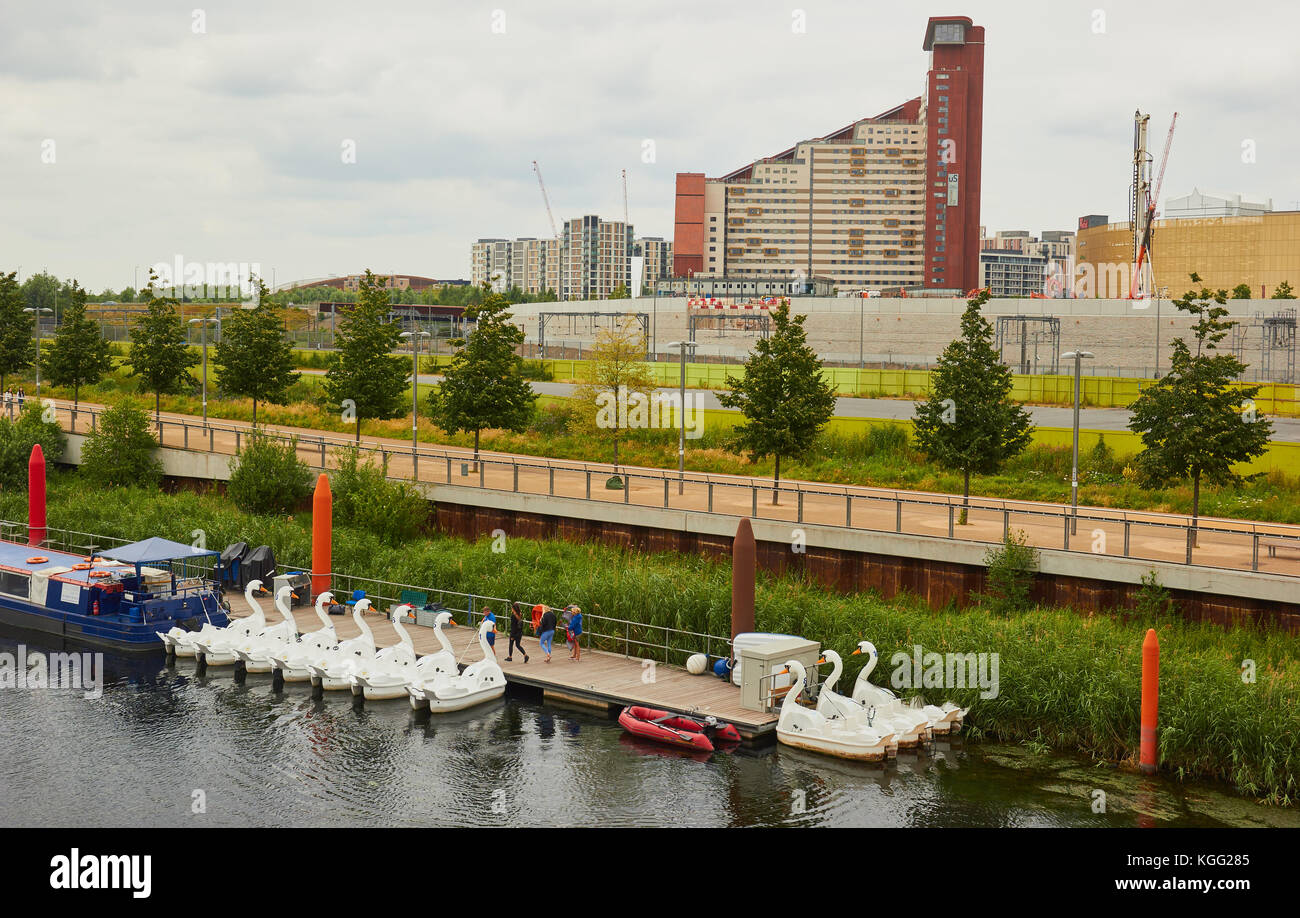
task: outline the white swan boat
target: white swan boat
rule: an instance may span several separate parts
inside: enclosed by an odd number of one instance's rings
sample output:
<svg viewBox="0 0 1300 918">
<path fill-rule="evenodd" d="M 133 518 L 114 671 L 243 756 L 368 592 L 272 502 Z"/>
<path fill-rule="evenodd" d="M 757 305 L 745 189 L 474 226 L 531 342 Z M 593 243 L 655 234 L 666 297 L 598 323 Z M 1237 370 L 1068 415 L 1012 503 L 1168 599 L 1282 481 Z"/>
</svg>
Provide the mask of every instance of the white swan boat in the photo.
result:
<svg viewBox="0 0 1300 918">
<path fill-rule="evenodd" d="M 416 660 L 413 672 L 409 681 L 409 685 L 417 685 L 429 680 L 439 673 L 453 676 L 458 675 L 460 671 L 457 658 L 453 648 L 443 632 L 443 627 L 453 625 L 451 612 L 440 611 L 435 618 L 434 635 L 440 646 L 439 651 L 421 656 Z"/>
<path fill-rule="evenodd" d="M 236 645 L 234 651 L 248 673 L 268 673 L 272 671 L 271 655 L 290 646 L 298 637 L 295 620 L 291 608 L 291 600 L 298 597 L 289 586 L 283 586 L 274 598 L 276 607 L 283 617 L 281 622 L 267 627 Z"/>
<path fill-rule="evenodd" d="M 205 636 L 201 634 L 193 641 L 196 654 L 208 666 L 234 665 L 238 658 L 233 650 L 236 645 L 266 628 L 265 611 L 254 595 L 258 592 L 265 592 L 259 579 L 248 582 L 245 592 L 245 600 L 253 610 L 250 615 L 233 620 L 229 626 Z"/>
<path fill-rule="evenodd" d="M 823 650 L 823 660 L 832 664 L 832 670 L 818 692 L 816 710 L 829 719 L 841 718 L 860 727 L 870 727 L 882 732 L 893 732 L 895 741 L 890 745 L 890 757 L 896 756 L 898 749 L 914 749 L 929 737 L 928 719 L 920 712 L 905 706 L 901 711 L 888 707 L 880 707 L 870 704 L 864 705 L 834 691 L 843 670 L 843 660 L 835 650 Z"/>
<path fill-rule="evenodd" d="M 364 613 L 371 605 L 370 599 L 359 599 L 354 606 L 352 616 L 360 631 L 358 636 L 341 642 L 321 653 L 316 660 L 307 664 L 313 686 L 328 691 L 351 689 L 353 676 L 363 663 L 367 663 L 375 659 L 377 651 L 372 631 L 364 619 Z"/>
<path fill-rule="evenodd" d="M 317 659 L 330 648 L 339 643 L 334 625 L 326 610 L 332 602 L 332 594 L 327 591 L 318 596 L 314 609 L 322 624 L 322 628 L 302 635 L 282 649 L 269 655 L 273 676 L 278 675 L 285 683 L 310 681 L 311 675 L 307 664 Z"/>
<path fill-rule="evenodd" d="M 817 711 L 799 704 L 798 699 L 805 685 L 806 670 L 798 661 L 787 662 L 785 670 L 793 675 L 793 685 L 782 701 L 777 727 L 778 741 L 786 745 L 847 759 L 872 762 L 879 762 L 886 759 L 893 736 L 867 727 L 859 727 L 842 719 L 829 719 Z"/>
<path fill-rule="evenodd" d="M 155 632 L 163 643 L 167 654 L 180 658 L 192 658 L 198 656 L 197 642 L 213 640 L 237 626 L 238 622 L 232 617 L 225 626 L 216 626 L 210 621 L 205 621 L 198 631 L 190 631 L 174 626 L 166 632 Z M 261 581 L 253 581 L 248 586 L 245 595 L 256 612 L 259 608 L 251 597 L 251 591 L 255 582 L 260 590 Z"/>
<path fill-rule="evenodd" d="M 392 623 L 400 641 L 396 644 L 379 650 L 372 659 L 361 663 L 351 677 L 352 693 L 368 699 L 388 699 L 408 697 L 408 686 L 414 677 L 417 660 L 413 641 L 400 620 L 413 607 L 404 604 L 393 611 Z"/>
<path fill-rule="evenodd" d="M 877 648 L 870 641 L 861 641 L 852 654 L 865 654 L 869 656 L 867 663 L 859 673 L 851 699 L 865 706 L 875 705 L 878 714 L 905 714 L 912 711 L 919 712 L 925 717 L 934 735 L 946 735 L 959 733 L 963 718 L 968 711 L 950 702 L 946 702 L 940 706 L 920 704 L 917 700 L 910 704 L 903 702 L 890 690 L 870 682 L 869 676 L 879 662 Z"/>
<path fill-rule="evenodd" d="M 416 709 L 427 707 L 433 714 L 460 710 L 499 698 L 505 693 L 506 681 L 504 674 L 487 642 L 487 634 L 495 627 L 494 622 L 486 619 L 478 629 L 478 640 L 483 653 L 483 659 L 471 664 L 459 675 L 436 673 L 432 678 L 417 684 L 410 685 L 408 690 L 411 706 Z"/>
</svg>

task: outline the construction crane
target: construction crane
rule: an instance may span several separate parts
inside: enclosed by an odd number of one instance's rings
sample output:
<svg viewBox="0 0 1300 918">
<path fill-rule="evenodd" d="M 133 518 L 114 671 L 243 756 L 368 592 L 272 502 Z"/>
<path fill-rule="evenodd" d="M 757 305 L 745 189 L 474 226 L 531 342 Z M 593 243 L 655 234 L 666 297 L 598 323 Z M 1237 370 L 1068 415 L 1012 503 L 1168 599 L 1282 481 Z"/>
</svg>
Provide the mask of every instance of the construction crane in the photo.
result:
<svg viewBox="0 0 1300 918">
<path fill-rule="evenodd" d="M 1131 298 L 1136 298 L 1141 281 L 1143 265 L 1150 262 L 1151 254 L 1152 229 L 1155 211 L 1159 199 L 1178 115 L 1176 111 L 1172 117 L 1154 186 L 1149 192 L 1141 213 L 1141 225 L 1135 222 L 1134 229 L 1136 248 L 1136 262 L 1131 285 Z M 1143 125 L 1143 136 L 1145 136 L 1145 125 Z"/>
<path fill-rule="evenodd" d="M 624 218 L 625 229 L 629 223 L 628 199 L 627 186 L 627 180 L 626 169 L 622 169 L 622 183 L 624 214 Z"/>
<path fill-rule="evenodd" d="M 558 241 L 559 235 L 555 221 L 538 162 L 535 159 L 532 163 L 533 170 L 536 175 L 543 198 L 548 218 L 553 234 Z"/>
<path fill-rule="evenodd" d="M 542 195 L 548 218 L 556 244 L 555 255 L 557 261 L 556 270 L 557 288 L 555 292 L 558 299 L 564 299 L 562 292 L 564 279 L 563 275 L 562 254 L 563 247 L 544 183 L 538 162 L 534 159 L 532 166 L 537 178 Z M 543 277 L 543 290 L 545 285 Z"/>
</svg>

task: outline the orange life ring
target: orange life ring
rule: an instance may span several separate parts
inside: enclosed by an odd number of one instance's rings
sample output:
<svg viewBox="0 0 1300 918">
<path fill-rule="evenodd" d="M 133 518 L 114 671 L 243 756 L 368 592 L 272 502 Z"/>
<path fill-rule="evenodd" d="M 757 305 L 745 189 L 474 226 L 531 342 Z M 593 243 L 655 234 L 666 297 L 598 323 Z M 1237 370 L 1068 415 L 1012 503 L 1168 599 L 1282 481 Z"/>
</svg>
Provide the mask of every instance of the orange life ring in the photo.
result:
<svg viewBox="0 0 1300 918">
<path fill-rule="evenodd" d="M 89 570 L 92 568 L 92 565 L 88 563 L 80 563 L 72 566 L 72 570 L 76 571 Z"/>
<path fill-rule="evenodd" d="M 96 571 L 92 571 L 88 576 L 95 579 L 104 578 L 111 576 L 111 574 L 109 571 L 100 570 Z"/>
<path fill-rule="evenodd" d="M 27 558 L 27 563 L 32 564 L 37 564 L 44 563 L 48 562 L 48 558 L 43 556 L 35 556 Z"/>
</svg>

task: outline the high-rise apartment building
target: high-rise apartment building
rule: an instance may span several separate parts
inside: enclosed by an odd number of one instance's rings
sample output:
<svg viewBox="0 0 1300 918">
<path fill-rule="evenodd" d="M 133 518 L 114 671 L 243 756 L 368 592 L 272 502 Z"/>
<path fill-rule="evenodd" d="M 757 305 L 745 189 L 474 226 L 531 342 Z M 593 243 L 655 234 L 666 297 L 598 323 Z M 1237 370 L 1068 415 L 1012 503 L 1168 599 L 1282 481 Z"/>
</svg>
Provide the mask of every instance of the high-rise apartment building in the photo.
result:
<svg viewBox="0 0 1300 918">
<path fill-rule="evenodd" d="M 604 299 L 621 286 L 631 291 L 631 261 L 633 238 L 632 226 L 621 221 L 606 221 L 595 215 L 585 215 L 565 222 L 562 232 L 561 271 L 561 299 Z"/>
<path fill-rule="evenodd" d="M 633 242 L 633 259 L 640 259 L 640 277 L 641 291 L 647 295 L 653 292 L 657 282 L 672 277 L 672 243 L 660 237 L 642 237 Z"/>
<path fill-rule="evenodd" d="M 840 289 L 915 287 L 968 290 L 978 284 L 980 170 L 982 131 L 984 29 L 963 16 L 930 18 L 922 48 L 931 54 L 924 94 L 874 117 L 861 119 L 825 136 L 800 142 L 787 150 L 710 180 L 702 173 L 677 174 L 673 259 L 673 275 L 745 278 L 783 276 L 794 282 L 827 277 Z"/>
<path fill-rule="evenodd" d="M 633 240 L 632 226 L 619 221 L 605 221 L 594 214 L 565 221 L 561 240 L 523 237 L 514 240 L 494 238 L 480 239 L 471 246 L 471 278 L 476 285 L 491 280 L 493 290 L 502 292 L 517 288 L 528 295 L 554 290 L 560 299 L 604 299 L 620 286 L 632 290 L 631 271 Z M 664 256 L 656 250 L 656 259 Z"/>
</svg>

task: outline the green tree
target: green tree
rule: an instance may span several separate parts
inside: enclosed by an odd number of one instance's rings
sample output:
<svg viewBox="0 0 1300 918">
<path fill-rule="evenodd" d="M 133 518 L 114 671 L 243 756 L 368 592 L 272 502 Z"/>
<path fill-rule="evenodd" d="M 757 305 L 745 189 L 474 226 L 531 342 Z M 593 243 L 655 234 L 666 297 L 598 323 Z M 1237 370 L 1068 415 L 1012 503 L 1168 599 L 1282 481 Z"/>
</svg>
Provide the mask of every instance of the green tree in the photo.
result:
<svg viewBox="0 0 1300 918">
<path fill-rule="evenodd" d="M 1288 281 L 1284 280 L 1276 288 L 1271 299 L 1294 299 L 1296 298 Z"/>
<path fill-rule="evenodd" d="M 597 436 L 611 439 L 613 444 L 613 463 L 616 472 L 620 462 L 619 450 L 622 431 L 637 425 L 635 402 L 647 411 L 655 386 L 653 376 L 645 363 L 646 339 L 639 324 L 626 317 L 616 325 L 599 331 L 589 355 L 591 378 L 574 389 L 574 398 L 583 408 L 579 418 L 586 428 Z"/>
<path fill-rule="evenodd" d="M 100 414 L 95 430 L 83 442 L 81 471 L 92 483 L 105 487 L 125 487 L 137 485 L 149 488 L 155 486 L 162 477 L 162 466 L 155 454 L 158 444 L 150 429 L 150 423 L 146 413 L 131 401 L 123 401 Z"/>
<path fill-rule="evenodd" d="M 362 280 L 356 304 L 343 312 L 338 331 L 335 351 L 325 377 L 325 391 L 331 402 L 342 409 L 346 418 L 350 413 L 356 424 L 356 440 L 359 444 L 362 419 L 389 418 L 400 416 L 404 408 L 403 395 L 406 389 L 407 363 L 401 357 L 389 356 L 400 344 L 400 325 L 386 321 L 390 310 L 388 294 L 368 268 Z"/>
<path fill-rule="evenodd" d="M 1232 299 L 1252 299 L 1252 289 L 1250 285 L 1245 283 L 1241 283 L 1234 287 L 1231 296 Z"/>
<path fill-rule="evenodd" d="M 31 275 L 21 284 L 26 307 L 36 310 L 49 310 L 48 314 L 57 324 L 58 318 L 57 311 L 59 300 L 60 283 L 54 275 L 43 271 L 36 274 Z"/>
<path fill-rule="evenodd" d="M 103 338 L 98 323 L 86 315 L 86 292 L 73 280 L 69 293 L 69 302 L 64 311 L 62 324 L 57 329 L 52 344 L 42 358 L 42 370 L 53 385 L 72 386 L 74 390 L 74 409 L 78 402 L 80 385 L 93 385 L 112 370 L 112 360 L 108 343 Z"/>
<path fill-rule="evenodd" d="M 485 290 L 483 303 L 466 309 L 465 319 L 477 323 L 445 369 L 443 383 L 429 394 L 429 407 L 434 422 L 446 432 L 472 431 L 474 435 L 474 459 L 478 461 L 480 434 L 485 429 L 523 430 L 531 418 L 537 396 L 522 374 L 522 361 L 516 352 L 524 340 L 524 332 L 511 322 L 507 297 Z"/>
<path fill-rule="evenodd" d="M 609 295 L 608 299 L 630 299 L 631 296 L 627 286 L 622 284 L 620 284 L 614 288 Z"/>
<path fill-rule="evenodd" d="M 981 313 L 991 296 L 986 288 L 969 301 L 961 321 L 961 334 L 945 348 L 931 377 L 930 398 L 918 404 L 913 424 L 918 448 L 933 461 L 963 473 L 963 505 L 969 505 L 971 473 L 994 473 L 1030 443 L 1032 425 L 1028 413 L 1011 398 L 1013 379 L 1010 369 L 1002 363 L 993 343 L 993 328 Z"/>
<path fill-rule="evenodd" d="M 270 437 L 261 432 L 253 432 L 246 437 L 238 455 L 233 459 L 227 493 L 235 505 L 246 512 L 264 514 L 289 512 L 304 501 L 311 492 L 313 478 L 310 468 L 298 458 L 296 437 L 283 442 Z"/>
<path fill-rule="evenodd" d="M 29 459 L 34 445 L 40 444 L 47 463 L 55 462 L 62 457 L 66 442 L 66 437 L 57 421 L 45 420 L 43 407 L 34 400 L 27 404 L 18 418 L 12 421 L 6 417 L 0 417 L 0 489 L 26 490 Z"/>
<path fill-rule="evenodd" d="M 734 431 L 735 446 L 757 459 L 770 455 L 774 457 L 774 486 L 771 503 L 778 504 L 781 461 L 783 457 L 798 458 L 806 454 L 833 413 L 835 402 L 834 390 L 822 374 L 822 365 L 814 349 L 808 345 L 803 324 L 807 316 L 790 316 L 790 300 L 783 298 L 779 306 L 771 312 L 772 331 L 770 336 L 758 341 L 744 363 L 742 378 L 727 375 L 726 384 L 730 391 L 718 395 L 723 406 L 739 409 L 745 419 Z"/>
<path fill-rule="evenodd" d="M 174 298 L 159 296 L 155 286 L 157 277 L 151 270 L 149 287 L 144 291 L 148 295 L 147 312 L 131 329 L 128 361 L 132 367 L 130 375 L 140 377 L 142 389 L 155 394 L 155 421 L 160 417 L 160 394 L 175 394 L 183 392 L 193 384 L 188 370 L 198 362 L 198 357 L 190 352 L 186 342 L 185 328 Z"/>
<path fill-rule="evenodd" d="M 259 401 L 282 405 L 287 403 L 289 390 L 300 378 L 301 374 L 295 372 L 291 344 L 285 337 L 285 312 L 283 307 L 271 300 L 264 282 L 259 277 L 257 281 L 259 293 L 257 304 L 251 308 L 236 308 L 222 322 L 222 337 L 216 348 L 215 361 L 220 367 L 220 389 L 227 395 L 250 398 L 253 403 L 253 425 L 257 424 L 257 409 Z"/>
<path fill-rule="evenodd" d="M 1196 318 L 1192 330 L 1196 345 L 1194 353 L 1182 337 L 1173 339 L 1170 373 L 1143 391 L 1131 407 L 1129 428 L 1141 436 L 1144 448 L 1135 461 L 1145 481 L 1157 485 L 1190 477 L 1193 485 L 1192 526 L 1198 522 L 1201 481 L 1219 484 L 1240 480 L 1232 470 L 1235 464 L 1264 454 L 1272 432 L 1272 421 L 1256 412 L 1253 399 L 1261 387 L 1236 384 L 1246 366 L 1233 355 L 1217 353 L 1217 346 L 1236 323 L 1222 318 L 1228 314 L 1224 292 L 1201 287 L 1174 301 L 1176 308 Z M 1198 273 L 1190 274 L 1193 285 L 1202 283 Z"/>
<path fill-rule="evenodd" d="M 8 375 L 17 373 L 31 366 L 35 357 L 34 328 L 32 316 L 24 312 L 25 301 L 16 279 L 16 271 L 0 275 L 0 392 L 7 389 L 6 380 Z"/>
</svg>

